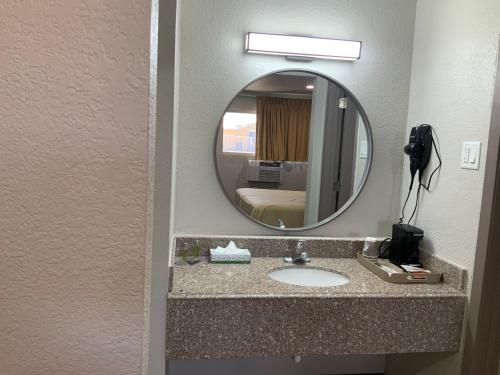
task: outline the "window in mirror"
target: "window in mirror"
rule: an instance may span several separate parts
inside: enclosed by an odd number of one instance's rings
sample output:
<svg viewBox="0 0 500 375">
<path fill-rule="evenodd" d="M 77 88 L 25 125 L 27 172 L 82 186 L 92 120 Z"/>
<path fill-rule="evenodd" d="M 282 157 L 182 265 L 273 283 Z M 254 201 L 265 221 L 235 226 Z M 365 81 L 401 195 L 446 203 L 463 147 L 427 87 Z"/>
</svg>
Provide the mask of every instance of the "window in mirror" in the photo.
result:
<svg viewBox="0 0 500 375">
<path fill-rule="evenodd" d="M 256 135 L 256 113 L 226 112 L 223 118 L 223 153 L 241 153 L 255 155 Z"/>
</svg>

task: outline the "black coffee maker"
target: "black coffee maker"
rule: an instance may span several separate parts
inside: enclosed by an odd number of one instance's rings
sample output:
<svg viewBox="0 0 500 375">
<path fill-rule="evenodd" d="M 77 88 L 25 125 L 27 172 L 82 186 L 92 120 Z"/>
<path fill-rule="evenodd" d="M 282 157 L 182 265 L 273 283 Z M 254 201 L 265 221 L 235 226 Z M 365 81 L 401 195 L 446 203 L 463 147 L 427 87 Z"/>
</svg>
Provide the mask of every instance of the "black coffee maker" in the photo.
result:
<svg viewBox="0 0 500 375">
<path fill-rule="evenodd" d="M 419 241 L 423 239 L 424 233 L 422 229 L 406 224 L 393 224 L 392 237 L 389 255 L 389 258 L 392 263 L 398 265 L 419 265 Z"/>
</svg>

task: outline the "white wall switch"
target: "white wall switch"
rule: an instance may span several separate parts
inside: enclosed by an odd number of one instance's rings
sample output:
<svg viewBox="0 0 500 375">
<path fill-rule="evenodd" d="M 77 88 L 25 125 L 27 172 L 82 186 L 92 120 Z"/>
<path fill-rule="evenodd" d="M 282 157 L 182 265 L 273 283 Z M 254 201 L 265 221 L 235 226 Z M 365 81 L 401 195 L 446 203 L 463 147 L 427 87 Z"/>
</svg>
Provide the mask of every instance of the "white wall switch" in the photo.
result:
<svg viewBox="0 0 500 375">
<path fill-rule="evenodd" d="M 461 168 L 468 169 L 479 169 L 479 165 L 481 148 L 481 142 L 463 142 L 461 162 Z"/>
<path fill-rule="evenodd" d="M 360 159 L 367 159 L 368 155 L 368 145 L 367 141 L 363 140 L 361 141 L 360 142 L 360 148 L 359 155 Z"/>
</svg>

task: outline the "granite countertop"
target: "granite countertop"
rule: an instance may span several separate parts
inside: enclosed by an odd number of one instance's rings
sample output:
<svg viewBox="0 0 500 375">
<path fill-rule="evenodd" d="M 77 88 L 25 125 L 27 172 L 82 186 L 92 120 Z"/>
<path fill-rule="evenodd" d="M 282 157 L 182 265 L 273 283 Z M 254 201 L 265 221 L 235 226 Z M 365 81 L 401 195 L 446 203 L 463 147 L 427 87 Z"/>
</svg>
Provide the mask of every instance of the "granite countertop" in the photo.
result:
<svg viewBox="0 0 500 375">
<path fill-rule="evenodd" d="M 276 258 L 266 257 L 264 258 L 252 258 L 251 264 L 211 264 L 205 260 L 193 266 L 177 265 L 173 267 L 173 277 L 172 288 L 168 295 L 168 299 L 261 298 L 300 297 L 312 298 L 345 297 L 423 297 L 427 298 L 438 297 L 464 297 L 464 293 L 444 283 L 434 284 L 392 284 L 381 279 L 352 258 L 314 258 L 310 264 L 302 267 L 309 267 L 332 270 L 347 276 L 352 280 L 347 284 L 334 287 L 307 287 L 290 285 L 269 279 L 268 274 L 272 269 L 287 267 L 301 267 L 283 263 L 282 257 Z"/>
<path fill-rule="evenodd" d="M 395 284 L 384 281 L 357 261 L 356 254 L 362 250 L 363 240 L 307 238 L 306 250 L 312 257 L 312 262 L 304 267 L 283 263 L 283 257 L 295 254 L 297 238 L 233 238 L 239 247 L 248 248 L 252 255 L 251 264 L 210 264 L 206 260 L 193 266 L 175 265 L 170 275 L 170 290 L 167 300 L 166 354 L 168 359 L 235 358 L 275 357 L 298 355 L 315 356 L 376 353 L 454 352 L 460 348 L 465 302 L 465 270 L 422 251 L 420 259 L 427 269 L 443 274 L 443 282 L 438 284 Z M 284 284 L 269 278 L 268 274 L 272 269 L 306 267 L 332 270 L 351 278 L 348 284 L 332 287 L 307 287 Z M 228 245 L 229 237 L 186 237 L 176 238 L 175 248 L 193 246 L 195 240 L 204 249 Z"/>
</svg>

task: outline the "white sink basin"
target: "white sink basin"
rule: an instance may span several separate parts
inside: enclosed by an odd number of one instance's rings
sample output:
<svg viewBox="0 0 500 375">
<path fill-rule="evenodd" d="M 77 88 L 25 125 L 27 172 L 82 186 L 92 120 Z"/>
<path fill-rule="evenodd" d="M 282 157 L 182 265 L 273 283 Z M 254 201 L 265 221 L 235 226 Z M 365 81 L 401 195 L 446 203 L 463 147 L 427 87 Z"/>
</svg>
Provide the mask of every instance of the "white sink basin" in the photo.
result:
<svg viewBox="0 0 500 375">
<path fill-rule="evenodd" d="M 346 284 L 351 280 L 347 277 L 333 271 L 304 267 L 298 267 L 294 268 L 288 268 L 278 269 L 270 272 L 268 275 L 271 279 L 284 283 L 293 285 L 313 287 L 327 287 L 338 286 Z"/>
</svg>

